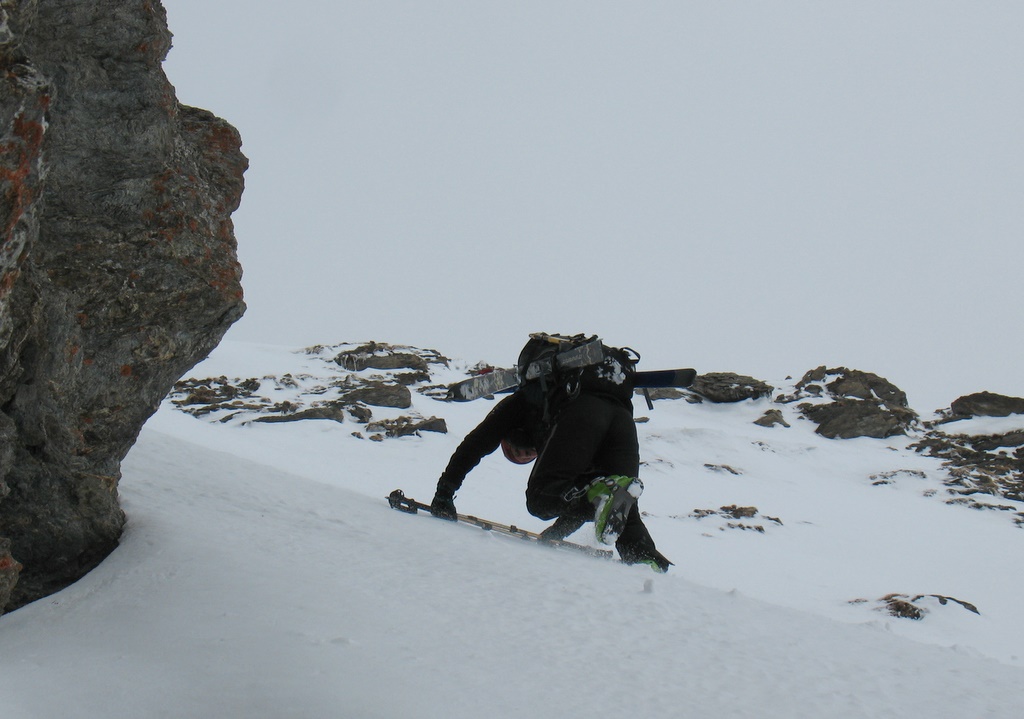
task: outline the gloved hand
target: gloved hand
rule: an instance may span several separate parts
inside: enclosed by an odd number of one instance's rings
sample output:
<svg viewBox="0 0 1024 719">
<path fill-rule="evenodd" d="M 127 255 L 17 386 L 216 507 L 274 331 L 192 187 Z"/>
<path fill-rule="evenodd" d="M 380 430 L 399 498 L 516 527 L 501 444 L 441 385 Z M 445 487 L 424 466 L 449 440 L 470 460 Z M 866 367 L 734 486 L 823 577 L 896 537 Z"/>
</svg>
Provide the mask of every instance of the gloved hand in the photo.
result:
<svg viewBox="0 0 1024 719">
<path fill-rule="evenodd" d="M 433 499 L 430 506 L 430 511 L 433 516 L 453 521 L 457 521 L 457 511 L 454 502 L 454 495 L 455 489 L 442 478 L 439 482 Z"/>
</svg>

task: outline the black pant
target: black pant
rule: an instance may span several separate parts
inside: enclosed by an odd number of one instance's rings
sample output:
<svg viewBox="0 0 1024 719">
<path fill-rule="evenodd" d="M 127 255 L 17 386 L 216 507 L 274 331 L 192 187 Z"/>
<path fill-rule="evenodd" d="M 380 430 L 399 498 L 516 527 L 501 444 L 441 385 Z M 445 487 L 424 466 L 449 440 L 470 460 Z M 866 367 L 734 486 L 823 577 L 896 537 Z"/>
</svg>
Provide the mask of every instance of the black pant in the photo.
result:
<svg viewBox="0 0 1024 719">
<path fill-rule="evenodd" d="M 593 507 L 583 498 L 572 499 L 573 492 L 582 488 L 594 477 L 618 475 L 637 477 L 639 472 L 639 449 L 636 428 L 631 412 L 615 401 L 584 393 L 568 403 L 559 413 L 554 426 L 530 476 L 526 490 L 527 510 L 540 519 L 552 519 L 572 512 L 589 512 L 589 518 L 593 519 Z M 621 554 L 635 546 L 654 547 L 654 543 L 642 521 L 638 508 L 634 507 L 616 544 Z"/>
</svg>

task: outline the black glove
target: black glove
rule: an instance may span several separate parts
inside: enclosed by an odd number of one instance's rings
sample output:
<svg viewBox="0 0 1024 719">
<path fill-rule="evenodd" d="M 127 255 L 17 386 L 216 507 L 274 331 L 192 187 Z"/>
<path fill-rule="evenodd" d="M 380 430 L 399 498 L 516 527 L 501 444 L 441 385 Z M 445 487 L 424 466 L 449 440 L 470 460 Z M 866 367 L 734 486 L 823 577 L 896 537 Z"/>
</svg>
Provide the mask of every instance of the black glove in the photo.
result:
<svg viewBox="0 0 1024 719">
<path fill-rule="evenodd" d="M 454 496 L 455 488 L 453 487 L 442 478 L 439 482 L 433 499 L 430 506 L 430 511 L 433 516 L 453 521 L 457 521 L 457 511 L 454 502 Z"/>
</svg>

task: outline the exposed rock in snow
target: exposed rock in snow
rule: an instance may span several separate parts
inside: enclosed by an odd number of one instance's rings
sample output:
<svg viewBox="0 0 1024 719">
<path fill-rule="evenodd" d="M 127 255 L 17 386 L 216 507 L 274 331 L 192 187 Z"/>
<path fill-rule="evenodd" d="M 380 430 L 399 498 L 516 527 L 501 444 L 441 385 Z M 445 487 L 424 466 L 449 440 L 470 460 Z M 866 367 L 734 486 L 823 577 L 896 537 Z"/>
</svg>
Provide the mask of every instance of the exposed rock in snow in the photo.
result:
<svg viewBox="0 0 1024 719">
<path fill-rule="evenodd" d="M 886 613 L 894 617 L 921 620 L 938 605 L 940 607 L 948 607 L 951 603 L 975 614 L 980 614 L 978 608 L 971 603 L 951 597 L 934 594 L 925 594 L 911 595 L 899 593 L 891 593 L 877 600 L 875 609 Z M 849 603 L 853 604 L 869 603 L 867 599 L 855 599 Z"/>
<path fill-rule="evenodd" d="M 846 438 L 862 437 L 885 438 L 905 433 L 917 421 L 918 415 L 908 405 L 906 394 L 887 380 L 875 374 L 843 367 L 831 369 L 821 366 L 806 373 L 795 387 L 796 393 L 778 398 L 779 402 L 792 402 L 804 399 L 812 399 L 799 405 L 802 415 L 818 424 L 817 433 L 830 438 Z"/>
<path fill-rule="evenodd" d="M 430 396 L 436 388 L 431 382 L 431 368 L 447 367 L 449 360 L 435 351 L 375 342 L 360 345 L 317 345 L 298 352 L 297 364 L 303 364 L 303 371 L 255 378 L 190 378 L 178 382 L 170 396 L 172 402 L 186 413 L 223 423 L 269 423 L 322 420 L 363 425 L 352 434 L 376 440 L 413 435 L 423 431 L 446 433 L 447 425 L 442 418 L 421 416 L 415 412 L 396 415 L 388 410 L 407 410 L 412 407 L 412 391 Z"/>
<path fill-rule="evenodd" d="M 955 498 L 948 501 L 973 508 L 1013 512 L 1017 523 L 1024 526 L 1024 514 L 1016 507 L 987 499 L 983 495 L 1024 502 L 1024 399 L 983 392 L 959 398 L 952 403 L 950 409 L 939 413 L 940 419 L 925 423 L 926 431 L 921 439 L 912 446 L 918 451 L 941 460 L 949 475 L 948 485 Z"/>
<path fill-rule="evenodd" d="M 989 392 L 980 392 L 960 397 L 952 402 L 950 409 L 950 418 L 957 419 L 967 417 L 1004 417 L 1014 414 L 1024 414 L 1024 398 L 1011 397 Z"/>
<path fill-rule="evenodd" d="M 702 398 L 717 403 L 729 403 L 769 396 L 774 391 L 773 387 L 762 381 L 751 377 L 730 372 L 714 372 L 699 375 L 688 390 L 698 398 Z"/>
</svg>

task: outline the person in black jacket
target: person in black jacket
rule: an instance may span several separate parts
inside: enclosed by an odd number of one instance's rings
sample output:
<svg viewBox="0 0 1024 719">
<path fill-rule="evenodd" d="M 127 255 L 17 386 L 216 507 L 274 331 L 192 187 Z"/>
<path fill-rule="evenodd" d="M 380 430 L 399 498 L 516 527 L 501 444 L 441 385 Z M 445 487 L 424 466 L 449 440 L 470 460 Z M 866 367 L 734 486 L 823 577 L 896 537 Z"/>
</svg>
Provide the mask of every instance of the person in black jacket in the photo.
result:
<svg viewBox="0 0 1024 719">
<path fill-rule="evenodd" d="M 469 432 L 452 456 L 438 483 L 430 511 L 436 516 L 455 519 L 454 497 L 467 475 L 481 460 L 501 446 L 506 456 L 514 462 L 525 463 L 538 457 L 527 484 L 526 499 L 528 512 L 542 519 L 558 520 L 541 534 L 547 538 L 564 538 L 594 517 L 595 510 L 586 493 L 596 478 L 615 476 L 636 478 L 639 470 L 639 449 L 631 402 L 583 390 L 567 397 L 557 408 L 541 407 L 527 391 L 519 390 L 500 401 L 476 428 Z M 627 563 L 646 563 L 659 571 L 666 571 L 671 564 L 658 550 L 641 518 L 638 507 L 633 503 L 615 543 L 620 558 Z"/>
</svg>

